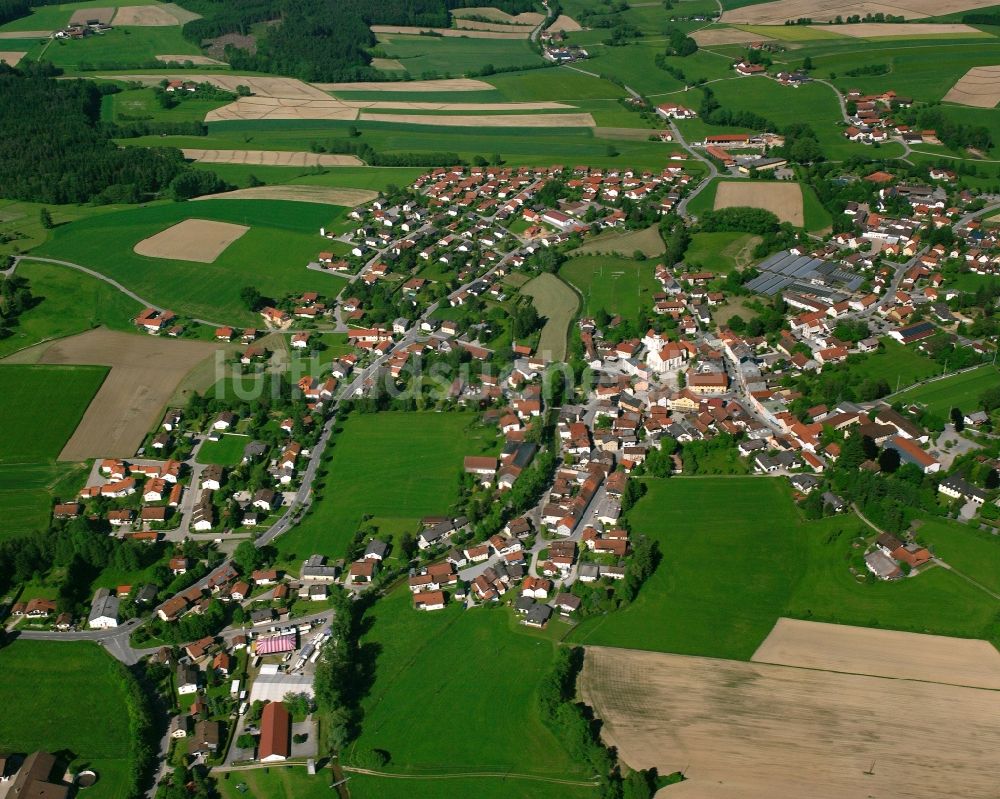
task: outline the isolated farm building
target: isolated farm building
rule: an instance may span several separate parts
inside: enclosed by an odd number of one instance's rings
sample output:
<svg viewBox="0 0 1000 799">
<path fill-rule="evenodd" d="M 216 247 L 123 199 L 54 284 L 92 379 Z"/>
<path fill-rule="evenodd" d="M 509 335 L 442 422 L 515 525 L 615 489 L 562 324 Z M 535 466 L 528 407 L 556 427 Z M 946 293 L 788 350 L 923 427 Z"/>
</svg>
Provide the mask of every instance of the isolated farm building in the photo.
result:
<svg viewBox="0 0 1000 799">
<path fill-rule="evenodd" d="M 289 713 L 283 702 L 270 702 L 264 706 L 261 717 L 260 728 L 261 733 L 258 749 L 258 759 L 262 762 L 274 762 L 286 760 L 291 755 L 291 721 Z"/>
</svg>

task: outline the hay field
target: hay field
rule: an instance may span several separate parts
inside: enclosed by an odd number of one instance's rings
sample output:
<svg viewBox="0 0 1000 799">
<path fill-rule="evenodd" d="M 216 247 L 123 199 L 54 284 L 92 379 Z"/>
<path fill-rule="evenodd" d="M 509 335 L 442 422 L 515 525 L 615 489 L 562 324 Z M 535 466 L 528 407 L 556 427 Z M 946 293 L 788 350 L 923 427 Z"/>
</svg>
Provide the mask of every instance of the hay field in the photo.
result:
<svg viewBox="0 0 1000 799">
<path fill-rule="evenodd" d="M 93 7 L 91 8 L 84 8 L 75 10 L 72 14 L 69 20 L 69 24 L 73 25 L 80 24 L 85 24 L 91 20 L 97 20 L 104 24 L 110 24 L 117 10 L 113 7 Z"/>
<path fill-rule="evenodd" d="M 0 62 L 4 62 L 11 67 L 16 67 L 22 58 L 27 54 L 26 51 L 6 51 L 0 50 Z"/>
<path fill-rule="evenodd" d="M 135 6 L 123 6 L 118 8 L 112 23 L 117 26 L 157 27 L 178 26 L 201 16 L 172 3 Z"/>
<path fill-rule="evenodd" d="M 287 120 L 294 119 L 317 120 L 356 120 L 359 111 L 327 96 L 324 100 L 292 99 L 272 97 L 242 97 L 233 102 L 208 112 L 205 117 L 206 122 L 241 120 Z"/>
<path fill-rule="evenodd" d="M 773 40 L 773 37 L 752 33 L 735 28 L 721 27 L 708 27 L 693 32 L 689 35 L 701 46 L 740 44 L 756 41 L 766 41 Z"/>
<path fill-rule="evenodd" d="M 687 780 L 668 789 L 680 799 L 801 799 L 841 799 L 845 797 L 899 797 L 935 799 L 942 796 L 995 797 L 1000 756 L 1000 694 L 996 691 L 755 663 L 588 646 L 579 685 L 580 695 L 603 721 L 602 736 L 631 768 L 657 767 L 661 774 L 683 771 Z"/>
<path fill-rule="evenodd" d="M 714 206 L 716 210 L 729 207 L 747 207 L 762 208 L 772 212 L 781 220 L 800 227 L 804 224 L 803 203 L 801 188 L 798 183 L 768 182 L 729 182 L 719 183 Z"/>
<path fill-rule="evenodd" d="M 975 67 L 971 69 L 957 81 L 944 97 L 943 101 L 969 106 L 983 108 L 994 108 L 1000 100 L 1000 65 Z"/>
<path fill-rule="evenodd" d="M 355 156 L 319 153 L 304 151 L 232 150 L 212 150 L 187 148 L 181 150 L 186 159 L 202 163 L 298 167 L 327 166 L 363 166 L 363 162 Z"/>
<path fill-rule="evenodd" d="M 547 30 L 554 32 L 570 32 L 579 31 L 583 29 L 581 25 L 573 18 L 561 13 Z"/>
<path fill-rule="evenodd" d="M 156 59 L 165 63 L 175 62 L 180 63 L 189 62 L 196 65 L 225 65 L 225 62 L 220 61 L 206 56 L 201 55 L 179 54 L 181 55 L 169 54 L 157 55 Z"/>
<path fill-rule="evenodd" d="M 772 631 L 753 655 L 752 661 L 794 667 L 996 690 L 1000 690 L 1000 652 L 986 641 L 832 624 L 825 624 L 780 617 Z"/>
<path fill-rule="evenodd" d="M 362 189 L 340 188 L 304 185 L 275 185 L 248 188 L 198 197 L 194 200 L 285 200 L 316 203 L 351 207 L 374 200 L 378 196 L 377 192 Z"/>
<path fill-rule="evenodd" d="M 834 2 L 827 0 L 776 0 L 724 11 L 720 19 L 723 23 L 756 25 L 763 24 L 782 25 L 786 21 L 806 17 L 818 22 L 830 21 L 839 15 L 843 17 L 881 13 L 913 19 L 944 15 L 967 10 L 989 7 L 995 5 L 995 0 L 895 0 L 891 2 L 874 2 L 869 0 Z"/>
<path fill-rule="evenodd" d="M 467 115 L 403 115 L 376 113 L 362 111 L 359 118 L 364 121 L 392 122 L 396 123 L 435 126 L 489 128 L 537 128 L 594 127 L 596 123 L 590 113 L 559 114 L 506 115 L 502 114 Z"/>
<path fill-rule="evenodd" d="M 418 36 L 425 33 L 431 33 L 446 37 L 482 38 L 487 39 L 527 39 L 530 34 L 530 28 L 525 28 L 516 32 L 502 32 L 487 30 L 472 30 L 445 28 L 437 28 L 379 25 L 373 25 L 370 30 L 377 35 L 409 35 Z"/>
<path fill-rule="evenodd" d="M 309 85 L 324 92 L 351 91 L 412 92 L 450 92 L 473 91 L 491 91 L 495 88 L 490 84 L 477 79 L 461 78 L 446 79 L 402 81 L 368 82 L 314 83 Z"/>
<path fill-rule="evenodd" d="M 164 230 L 137 243 L 133 249 L 137 254 L 149 257 L 190 261 L 201 263 L 212 263 L 224 252 L 227 247 L 246 233 L 250 228 L 246 226 L 231 223 L 197 219 L 186 219 Z"/>
<path fill-rule="evenodd" d="M 916 23 L 912 24 L 898 23 L 859 23 L 853 24 L 838 25 L 835 29 L 836 33 L 853 38 L 912 37 L 921 37 L 929 35 L 956 36 L 963 36 L 972 35 L 984 38 L 991 38 L 990 34 L 984 32 L 965 24 L 927 23 Z M 809 26 L 815 29 L 823 31 L 830 31 L 829 26 Z"/>
<path fill-rule="evenodd" d="M 80 423 L 60 454 L 59 460 L 78 461 L 99 457 L 128 457 L 134 455 L 148 431 L 159 419 L 176 386 L 195 365 L 211 356 L 219 347 L 213 343 L 168 339 L 117 332 L 101 328 L 54 342 L 46 349 L 38 362 L 48 364 L 81 364 L 111 366 L 111 371 L 90 404 Z"/>
</svg>

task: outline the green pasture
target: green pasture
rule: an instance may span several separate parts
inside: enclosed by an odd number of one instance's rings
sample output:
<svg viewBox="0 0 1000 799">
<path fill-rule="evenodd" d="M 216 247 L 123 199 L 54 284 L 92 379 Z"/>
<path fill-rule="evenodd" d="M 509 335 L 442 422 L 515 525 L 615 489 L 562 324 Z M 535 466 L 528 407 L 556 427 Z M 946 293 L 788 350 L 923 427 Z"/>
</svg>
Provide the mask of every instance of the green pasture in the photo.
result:
<svg viewBox="0 0 1000 799">
<path fill-rule="evenodd" d="M 940 374 L 942 367 L 916 350 L 913 346 L 907 347 L 888 337 L 881 339 L 883 347 L 868 356 L 848 361 L 847 369 L 863 379 L 878 379 L 883 378 L 888 381 L 892 390 L 905 387 L 936 374 Z"/>
<path fill-rule="evenodd" d="M 947 415 L 953 407 L 957 407 L 967 413 L 979 408 L 979 397 L 985 390 L 1000 384 L 1000 373 L 993 365 L 984 365 L 974 370 L 955 375 L 912 388 L 892 397 L 893 402 L 914 403 L 926 406 L 931 412 Z"/>
<path fill-rule="evenodd" d="M 389 34 L 379 36 L 380 45 L 387 57 L 399 60 L 409 74 L 418 78 L 428 73 L 433 73 L 438 77 L 460 77 L 469 72 L 478 71 L 490 64 L 497 68 L 532 65 L 540 62 L 540 56 L 531 48 L 527 39 L 499 39 L 455 37 L 417 36 Z"/>
<path fill-rule="evenodd" d="M 713 233 L 696 233 L 692 235 L 691 242 L 684 256 L 685 263 L 692 269 L 702 269 L 719 273 L 727 273 L 737 268 L 744 269 L 754 261 L 753 254 L 754 247 L 761 241 L 759 236 L 737 232 L 715 232 Z"/>
<path fill-rule="evenodd" d="M 652 296 L 660 288 L 654 276 L 655 261 L 635 261 L 627 257 L 586 255 L 571 258 L 562 265 L 558 274 L 578 291 L 583 299 L 583 313 L 590 316 L 602 309 L 613 315 L 619 315 L 627 319 L 636 320 L 651 310 Z"/>
<path fill-rule="evenodd" d="M 785 480 L 755 477 L 646 479 L 647 492 L 629 516 L 633 533 L 651 535 L 659 541 L 663 560 L 634 603 L 622 612 L 584 621 L 568 638 L 577 643 L 624 647 L 748 660 L 781 615 L 818 621 L 968 637 L 990 637 L 1000 602 L 943 569 L 932 568 L 914 578 L 896 583 L 867 583 L 849 572 L 853 539 L 872 532 L 855 517 L 848 515 L 804 523 L 791 501 L 789 488 Z"/>
<path fill-rule="evenodd" d="M 38 58 L 69 70 L 113 68 L 120 66 L 136 65 L 154 60 L 158 54 L 198 55 L 201 51 L 193 44 L 182 37 L 180 26 L 160 26 L 116 27 L 102 34 L 89 36 L 79 40 L 53 40 Z"/>
<path fill-rule="evenodd" d="M 343 208 L 320 204 L 266 200 L 207 200 L 142 207 L 57 228 L 36 254 L 77 262 L 106 274 L 146 298 L 183 314 L 243 325 L 259 322 L 259 317 L 247 309 L 238 296 L 241 288 L 252 284 L 266 296 L 277 297 L 313 289 L 324 295 L 336 295 L 342 286 L 342 279 L 309 271 L 305 266 L 323 246 L 317 230 L 346 215 Z M 228 247 L 212 264 L 206 264 L 137 255 L 132 249 L 141 241 L 188 218 L 222 221 L 250 226 L 250 230 Z"/>
<path fill-rule="evenodd" d="M 0 669 L 5 677 L 0 682 L 0 699 L 5 710 L 0 716 L 0 751 L 22 753 L 43 750 L 67 756 L 76 767 L 95 769 L 99 778 L 96 784 L 85 792 L 97 799 L 126 799 L 134 743 L 130 736 L 125 690 L 121 683 L 118 664 L 97 645 L 89 642 L 48 642 L 19 640 L 0 650 Z"/>
<path fill-rule="evenodd" d="M 0 358 L 43 341 L 79 333 L 100 325 L 119 330 L 134 331 L 132 320 L 142 309 L 139 304 L 105 282 L 67 267 L 26 259 L 19 263 L 16 274 L 27 279 L 35 304 L 19 316 L 10 336 L 0 340 Z"/>
<path fill-rule="evenodd" d="M 350 764 L 358 751 L 382 749 L 390 753 L 389 772 L 422 775 L 491 771 L 503 771 L 559 778 L 582 779 L 591 776 L 572 760 L 555 733 L 542 722 L 538 704 L 538 686 L 550 667 L 555 650 L 550 639 L 520 631 L 510 611 L 496 606 L 468 611 L 458 604 L 439 612 L 423 613 L 412 610 L 411 593 L 403 586 L 375 605 L 371 613 L 371 629 L 361 640 L 361 648 L 375 654 L 375 680 L 363 704 L 365 716 L 361 736 L 342 756 Z M 463 724 L 439 724 L 434 735 L 414 733 L 426 718 L 446 718 L 458 708 L 469 718 L 488 718 L 490 733 L 488 746 Z M 481 680 L 484 661 L 490 663 L 489 688 L 485 690 Z"/>
<path fill-rule="evenodd" d="M 348 418 L 328 449 L 323 468 L 327 473 L 314 483 L 318 496 L 310 511 L 297 526 L 276 540 L 282 562 L 294 568 L 313 553 L 321 553 L 333 558 L 343 557 L 346 548 L 365 515 L 402 520 L 411 531 L 416 531 L 423 515 L 448 515 L 457 500 L 464 455 L 496 454 L 498 447 L 495 429 L 482 427 L 472 413 L 418 413 L 392 412 L 373 414 L 355 414 Z"/>
<path fill-rule="evenodd" d="M 193 97 L 182 99 L 174 108 L 164 109 L 156 99 L 155 90 L 151 87 L 137 89 L 129 89 L 115 94 L 107 95 L 102 98 L 102 118 L 124 124 L 137 120 L 152 120 L 166 122 L 183 122 L 202 121 L 208 112 L 225 104 L 227 101 L 200 99 Z"/>
<path fill-rule="evenodd" d="M 992 591 L 1000 593 L 1000 540 L 992 534 L 955 522 L 933 517 L 920 524 L 915 536 L 921 543 L 929 547 L 935 556 Z"/>
</svg>

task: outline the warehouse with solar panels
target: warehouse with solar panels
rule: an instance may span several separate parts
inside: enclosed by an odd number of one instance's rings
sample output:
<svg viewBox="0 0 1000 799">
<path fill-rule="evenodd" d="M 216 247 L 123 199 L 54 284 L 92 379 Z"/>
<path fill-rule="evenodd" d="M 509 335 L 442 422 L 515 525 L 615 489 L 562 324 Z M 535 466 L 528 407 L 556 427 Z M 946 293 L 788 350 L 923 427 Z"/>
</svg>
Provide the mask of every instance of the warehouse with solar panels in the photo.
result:
<svg viewBox="0 0 1000 799">
<path fill-rule="evenodd" d="M 819 258 L 783 252 L 771 256 L 755 267 L 760 274 L 745 285 L 750 290 L 770 297 L 787 290 L 805 294 L 811 294 L 825 299 L 832 303 L 839 301 L 859 289 L 863 281 L 863 277 L 847 270 L 837 264 Z"/>
</svg>

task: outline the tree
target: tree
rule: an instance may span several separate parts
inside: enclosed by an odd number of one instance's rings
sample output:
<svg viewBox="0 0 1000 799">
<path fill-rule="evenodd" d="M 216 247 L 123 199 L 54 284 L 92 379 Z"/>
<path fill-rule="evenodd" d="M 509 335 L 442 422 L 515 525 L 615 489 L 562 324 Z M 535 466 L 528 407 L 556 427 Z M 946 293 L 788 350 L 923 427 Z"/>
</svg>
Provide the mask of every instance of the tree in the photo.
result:
<svg viewBox="0 0 1000 799">
<path fill-rule="evenodd" d="M 880 452 L 878 460 L 880 468 L 884 473 L 893 474 L 899 469 L 901 461 L 899 453 L 896 449 L 887 447 Z"/>
<path fill-rule="evenodd" d="M 246 286 L 240 289 L 240 299 L 250 311 L 257 311 L 263 306 L 263 297 L 258 289 L 252 286 Z"/>
<path fill-rule="evenodd" d="M 987 473 L 984 479 L 984 488 L 991 490 L 1000 487 L 1000 473 L 995 469 L 990 469 Z"/>
<path fill-rule="evenodd" d="M 44 207 L 40 209 L 40 223 L 44 229 L 52 229 L 54 225 L 52 217 L 48 209 Z"/>
<path fill-rule="evenodd" d="M 260 568 L 265 564 L 265 553 L 260 549 L 250 540 L 243 540 L 237 547 L 233 555 L 233 560 L 242 574 L 247 575 Z"/>
<path fill-rule="evenodd" d="M 807 56 L 803 59 L 802 68 L 805 71 L 810 71 L 814 69 L 814 65 L 810 56 Z"/>
<path fill-rule="evenodd" d="M 607 145 L 605 153 L 607 157 L 611 158 L 619 156 L 619 152 L 615 146 L 611 144 Z"/>
<path fill-rule="evenodd" d="M 868 459 L 863 440 L 864 437 L 858 433 L 854 433 L 845 440 L 841 449 L 841 454 L 838 466 L 846 470 L 851 471 L 858 469 L 863 462 Z"/>
<path fill-rule="evenodd" d="M 236 743 L 238 748 L 246 750 L 251 750 L 255 748 L 256 744 L 256 737 L 246 732 L 238 737 Z"/>
<path fill-rule="evenodd" d="M 960 409 L 956 407 L 952 407 L 950 412 L 950 416 L 956 432 L 962 432 L 964 429 L 964 415 Z"/>
</svg>

